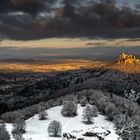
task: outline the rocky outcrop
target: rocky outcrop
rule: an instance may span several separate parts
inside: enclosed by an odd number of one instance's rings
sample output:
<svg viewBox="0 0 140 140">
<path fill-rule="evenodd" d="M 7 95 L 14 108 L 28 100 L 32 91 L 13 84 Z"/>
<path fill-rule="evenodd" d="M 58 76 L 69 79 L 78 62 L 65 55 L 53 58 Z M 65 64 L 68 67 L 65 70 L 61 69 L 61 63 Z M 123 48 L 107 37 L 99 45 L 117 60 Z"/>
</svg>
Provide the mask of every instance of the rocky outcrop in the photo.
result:
<svg viewBox="0 0 140 140">
<path fill-rule="evenodd" d="M 121 56 L 119 58 L 116 62 L 116 64 L 136 64 L 140 63 L 140 60 L 136 58 L 136 56 L 128 54 L 123 53 L 119 55 Z"/>
</svg>

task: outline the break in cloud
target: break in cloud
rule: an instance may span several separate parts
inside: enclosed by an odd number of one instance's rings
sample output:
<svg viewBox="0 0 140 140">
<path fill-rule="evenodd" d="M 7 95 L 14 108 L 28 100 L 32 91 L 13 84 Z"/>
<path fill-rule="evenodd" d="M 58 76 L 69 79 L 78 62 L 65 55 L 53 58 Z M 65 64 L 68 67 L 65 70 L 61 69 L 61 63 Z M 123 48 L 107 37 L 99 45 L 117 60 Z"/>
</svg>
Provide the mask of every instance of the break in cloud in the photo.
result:
<svg viewBox="0 0 140 140">
<path fill-rule="evenodd" d="M 6 38 L 20 40 L 27 40 L 40 38 L 53 37 L 83 36 L 94 37 L 92 36 L 111 37 L 140 37 L 140 5 L 139 1 L 135 0 L 92 0 L 1 0 L 0 7 L 0 38 Z"/>
</svg>

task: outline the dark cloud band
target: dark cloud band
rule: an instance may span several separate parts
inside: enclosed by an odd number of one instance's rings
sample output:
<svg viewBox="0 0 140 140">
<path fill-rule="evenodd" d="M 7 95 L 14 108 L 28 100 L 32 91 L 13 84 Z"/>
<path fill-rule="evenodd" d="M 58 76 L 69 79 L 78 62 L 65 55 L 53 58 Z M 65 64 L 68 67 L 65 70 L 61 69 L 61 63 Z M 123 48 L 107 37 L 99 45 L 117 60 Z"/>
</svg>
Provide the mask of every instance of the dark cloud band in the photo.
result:
<svg viewBox="0 0 140 140">
<path fill-rule="evenodd" d="M 49 0 L 1 0 L 0 7 L 0 12 L 20 11 L 25 12 L 31 14 L 37 14 L 38 12 L 43 10 L 46 9 L 47 5 L 48 4 L 52 2 Z"/>
<path fill-rule="evenodd" d="M 114 0 L 101 0 L 97 2 L 94 0 L 90 0 L 90 4 L 86 5 L 82 4 L 85 2 L 85 4 L 87 0 L 62 0 L 62 4 L 60 7 L 56 5 L 60 0 L 1 0 L 0 7 L 0 37 L 6 37 L 12 39 L 23 39 L 21 40 L 51 37 L 71 36 L 69 37 L 77 36 L 85 36 L 90 37 L 94 36 L 111 37 L 136 37 L 140 36 L 140 19 L 139 4 L 136 5 L 137 11 L 128 7 L 122 7 L 124 8 L 117 7 Z"/>
</svg>

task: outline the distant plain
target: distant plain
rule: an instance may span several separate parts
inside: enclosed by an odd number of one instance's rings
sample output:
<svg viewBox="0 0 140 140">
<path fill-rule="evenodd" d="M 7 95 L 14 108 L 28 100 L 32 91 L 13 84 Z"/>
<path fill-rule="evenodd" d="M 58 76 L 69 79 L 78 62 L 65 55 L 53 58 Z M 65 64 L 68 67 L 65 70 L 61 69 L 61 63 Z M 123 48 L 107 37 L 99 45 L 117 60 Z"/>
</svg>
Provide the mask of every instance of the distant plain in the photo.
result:
<svg viewBox="0 0 140 140">
<path fill-rule="evenodd" d="M 135 55 L 139 58 L 140 58 L 140 40 L 139 38 L 133 39 L 101 39 L 97 38 L 92 39 L 82 38 L 49 38 L 51 39 L 46 39 L 34 41 L 25 41 L 3 40 L 0 45 L 0 71 L 5 71 L 9 72 L 18 71 L 44 72 L 59 71 L 73 70 L 83 68 L 91 67 L 108 63 L 112 63 L 118 58 L 119 54 L 123 52 L 128 53 Z"/>
</svg>

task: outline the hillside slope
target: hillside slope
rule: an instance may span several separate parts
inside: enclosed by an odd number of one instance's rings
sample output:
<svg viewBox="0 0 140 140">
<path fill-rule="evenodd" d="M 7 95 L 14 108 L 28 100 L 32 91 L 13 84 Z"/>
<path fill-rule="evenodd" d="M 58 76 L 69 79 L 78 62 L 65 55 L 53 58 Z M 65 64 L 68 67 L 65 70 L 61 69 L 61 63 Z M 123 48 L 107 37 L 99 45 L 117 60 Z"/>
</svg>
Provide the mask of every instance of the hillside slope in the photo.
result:
<svg viewBox="0 0 140 140">
<path fill-rule="evenodd" d="M 62 106 L 58 106 L 53 108 L 51 108 L 47 111 L 48 115 L 48 119 L 43 121 L 38 120 L 38 115 L 36 115 L 26 121 L 27 125 L 27 131 L 25 135 L 24 136 L 25 139 L 30 140 L 28 139 L 35 140 L 62 140 L 62 138 L 57 138 L 49 137 L 47 131 L 48 126 L 51 121 L 56 120 L 61 122 L 62 126 L 62 132 L 65 133 L 71 133 L 74 131 L 80 132 L 76 134 L 77 138 L 79 135 L 82 135 L 82 131 L 86 131 L 90 129 L 92 129 L 101 133 L 104 132 L 110 131 L 111 133 L 107 136 L 105 136 L 105 140 L 118 140 L 119 136 L 115 133 L 115 129 L 114 124 L 108 121 L 107 121 L 105 116 L 99 114 L 98 117 L 94 118 L 94 124 L 90 125 L 85 125 L 87 124 L 82 123 L 82 114 L 83 106 L 82 108 L 79 104 L 78 106 L 78 116 L 72 118 L 62 116 L 61 113 Z M 11 124 L 7 124 L 7 128 L 10 133 L 12 129 L 12 125 Z M 99 140 L 96 138 L 89 138 L 88 136 L 88 140 Z M 13 140 L 13 138 L 10 139 Z"/>
</svg>

